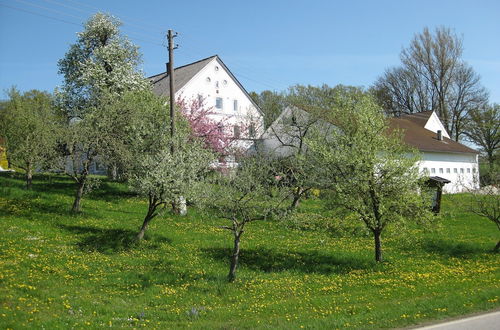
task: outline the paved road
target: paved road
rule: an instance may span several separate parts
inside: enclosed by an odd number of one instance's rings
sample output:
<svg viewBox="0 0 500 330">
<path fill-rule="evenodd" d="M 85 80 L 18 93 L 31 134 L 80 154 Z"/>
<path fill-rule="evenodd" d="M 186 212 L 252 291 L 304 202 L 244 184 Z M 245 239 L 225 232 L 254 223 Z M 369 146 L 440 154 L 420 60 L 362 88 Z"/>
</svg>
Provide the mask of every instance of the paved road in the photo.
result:
<svg viewBox="0 0 500 330">
<path fill-rule="evenodd" d="M 500 330 L 500 310 L 495 312 L 489 313 L 466 318 L 432 325 L 418 328 L 415 329 L 426 330 L 431 330 L 429 329 L 438 330 Z"/>
</svg>

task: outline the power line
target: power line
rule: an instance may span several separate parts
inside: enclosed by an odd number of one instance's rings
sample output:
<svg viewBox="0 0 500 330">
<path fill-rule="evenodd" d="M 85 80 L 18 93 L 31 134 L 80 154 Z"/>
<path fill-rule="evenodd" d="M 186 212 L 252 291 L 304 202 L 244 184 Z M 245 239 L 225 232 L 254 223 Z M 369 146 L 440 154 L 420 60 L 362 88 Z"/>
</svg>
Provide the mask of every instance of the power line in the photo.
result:
<svg viewBox="0 0 500 330">
<path fill-rule="evenodd" d="M 29 2 L 21 0 L 14 0 L 16 1 L 31 6 L 50 11 L 56 13 L 60 15 L 64 15 L 69 17 L 76 18 L 81 21 L 82 20 L 86 20 L 80 16 L 73 15 L 66 12 L 64 12 L 50 8 L 42 6 Z M 151 39 L 146 39 L 144 38 L 149 38 L 149 36 L 135 32 L 134 33 L 133 31 L 129 33 L 140 37 L 130 37 L 132 38 L 146 42 L 148 42 L 159 46 L 163 46 L 162 45 Z M 57 3 L 55 1 L 45 0 L 43 0 L 55 3 Z"/>
<path fill-rule="evenodd" d="M 51 19 L 57 21 L 73 25 L 79 26 L 81 27 L 82 25 L 77 23 L 71 22 L 61 19 L 46 15 L 34 12 L 29 10 L 23 9 L 16 7 L 4 4 L 5 3 L 0 3 L 0 6 L 8 7 L 8 8 L 24 12 L 32 14 L 38 16 Z"/>
<path fill-rule="evenodd" d="M 287 86 L 287 84 L 270 77 L 264 80 L 249 77 L 248 74 L 253 72 L 253 69 L 241 63 L 231 59 L 231 71 L 235 73 L 240 77 L 246 80 L 272 89 L 279 90 L 275 84 Z M 34 15 L 69 24 L 78 26 L 82 26 L 82 24 L 75 23 L 67 20 L 33 11 L 0 3 L 2 6 Z M 80 20 L 84 20 L 81 16 L 77 16 L 69 13 L 57 10 L 22 0 L 15 0 L 20 3 L 21 3 L 63 16 L 74 18 Z M 148 38 L 148 36 L 133 31 L 129 31 L 130 39 L 162 47 L 166 47 L 166 44 L 161 44 Z M 85 13 L 90 13 L 90 11 L 77 7 L 65 4 L 55 0 L 43 0 L 54 5 L 79 11 Z M 154 27 L 154 30 L 137 25 L 128 23 L 120 18 L 121 20 L 128 25 L 146 31 L 153 31 L 157 33 L 161 30 L 159 27 Z M 190 49 L 197 54 L 195 57 L 202 57 L 207 54 L 199 49 L 183 46 L 184 49 Z M 99 11 L 101 9 L 73 0 L 66 0 L 72 3 Z M 188 34 L 186 34 L 181 36 L 183 37 L 193 41 L 195 40 Z M 243 70 L 245 74 L 241 74 Z M 262 74 L 259 75 L 262 79 Z M 137 35 L 141 37 L 133 36 Z"/>
<path fill-rule="evenodd" d="M 28 13 L 37 16 L 46 18 L 64 23 L 74 25 L 81 27 L 82 27 L 82 23 L 76 23 L 66 20 L 59 18 L 36 12 L 22 8 L 17 7 L 8 5 L 0 2 L 0 6 L 2 6 L 15 10 Z M 157 46 L 164 47 L 164 45 L 153 41 L 132 36 L 129 38 L 138 41 L 140 41 Z M 49 9 L 50 11 L 56 12 L 63 15 L 69 16 L 76 17 L 76 16 Z M 47 8 L 40 6 L 34 6 L 37 7 L 47 9 L 49 8 Z M 132 34 L 136 34 L 137 33 L 131 32 Z M 16 0 L 16 1 L 23 2 L 23 1 Z"/>
</svg>

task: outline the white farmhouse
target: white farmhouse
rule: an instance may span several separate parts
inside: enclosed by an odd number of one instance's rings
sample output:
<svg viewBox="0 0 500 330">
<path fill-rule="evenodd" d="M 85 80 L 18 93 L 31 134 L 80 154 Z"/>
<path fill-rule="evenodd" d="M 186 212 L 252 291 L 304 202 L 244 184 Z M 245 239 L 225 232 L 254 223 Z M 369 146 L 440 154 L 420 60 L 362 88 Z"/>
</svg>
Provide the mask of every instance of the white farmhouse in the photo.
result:
<svg viewBox="0 0 500 330">
<path fill-rule="evenodd" d="M 478 158 L 479 152 L 455 141 L 451 140 L 446 130 L 435 112 L 430 111 L 406 115 L 389 120 L 391 129 L 397 128 L 403 130 L 404 134 L 404 142 L 420 151 L 422 160 L 419 163 L 420 170 L 431 177 L 439 177 L 451 181 L 443 187 L 443 191 L 447 193 L 455 193 L 470 189 L 475 189 L 479 188 L 479 177 Z"/>
<path fill-rule="evenodd" d="M 418 165 L 422 173 L 434 178 L 439 181 L 451 181 L 442 187 L 445 193 L 455 193 L 470 189 L 475 189 L 479 187 L 478 152 L 468 147 L 450 139 L 446 130 L 435 112 L 429 111 L 389 119 L 389 130 L 402 129 L 404 142 L 421 152 L 421 160 Z M 296 151 L 303 138 L 314 127 L 323 130 L 333 126 L 313 117 L 309 113 L 301 109 L 288 107 L 280 115 L 267 129 L 255 147 L 260 150 L 279 156 L 289 155 Z"/>
<path fill-rule="evenodd" d="M 179 67 L 174 69 L 174 91 L 176 101 L 182 100 L 189 102 L 196 100 L 203 102 L 203 106 L 212 109 L 211 117 L 215 120 L 225 122 L 228 133 L 233 135 L 241 148 L 246 149 L 252 145 L 254 139 L 262 134 L 264 130 L 263 113 L 241 84 L 217 55 L 215 55 L 196 62 Z M 153 91 L 160 96 L 169 96 L 169 75 L 168 71 L 149 77 L 153 85 Z"/>
</svg>

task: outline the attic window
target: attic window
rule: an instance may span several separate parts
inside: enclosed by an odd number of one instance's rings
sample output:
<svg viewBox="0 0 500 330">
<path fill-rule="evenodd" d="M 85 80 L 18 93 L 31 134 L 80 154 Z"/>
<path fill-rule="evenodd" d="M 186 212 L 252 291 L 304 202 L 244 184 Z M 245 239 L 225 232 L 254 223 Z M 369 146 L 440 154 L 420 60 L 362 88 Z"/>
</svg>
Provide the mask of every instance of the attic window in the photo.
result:
<svg viewBox="0 0 500 330">
<path fill-rule="evenodd" d="M 224 86 L 226 86 L 228 82 L 226 81 L 228 80 L 223 80 L 223 82 L 222 82 Z"/>
<path fill-rule="evenodd" d="M 219 67 L 217 66 L 216 65 L 214 69 L 216 70 L 214 71 L 219 71 Z"/>
<path fill-rule="evenodd" d="M 207 77 L 206 80 L 207 83 L 210 83 L 211 82 L 211 78 L 209 77 Z"/>
</svg>

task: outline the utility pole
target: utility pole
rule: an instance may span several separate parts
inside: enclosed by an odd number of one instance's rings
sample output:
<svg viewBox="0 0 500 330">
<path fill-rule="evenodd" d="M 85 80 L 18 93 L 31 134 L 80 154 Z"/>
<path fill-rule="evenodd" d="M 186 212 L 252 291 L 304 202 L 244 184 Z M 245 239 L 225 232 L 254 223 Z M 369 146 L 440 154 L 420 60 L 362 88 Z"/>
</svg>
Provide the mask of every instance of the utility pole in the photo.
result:
<svg viewBox="0 0 500 330">
<path fill-rule="evenodd" d="M 177 35 L 177 33 L 170 29 L 168 31 L 168 52 L 169 56 L 168 69 L 169 78 L 170 112 L 170 117 L 171 151 L 171 155 L 173 155 L 175 150 L 174 142 L 175 130 L 175 100 L 174 81 L 175 83 L 174 74 L 174 55 L 173 53 L 174 49 L 177 49 L 177 45 L 174 45 L 173 40 Z M 179 196 L 178 200 L 173 199 L 172 204 L 175 213 L 182 215 L 187 215 L 186 200 L 184 196 Z"/>
<path fill-rule="evenodd" d="M 178 47 L 173 43 L 173 38 L 177 36 L 177 33 L 170 29 L 168 31 L 168 49 L 169 59 L 168 66 L 169 82 L 170 86 L 169 90 L 170 98 L 170 122 L 171 144 L 171 152 L 174 153 L 174 147 L 175 123 L 174 119 L 175 115 L 175 111 L 174 80 L 175 82 L 174 75 L 174 59 L 173 50 Z"/>
</svg>

